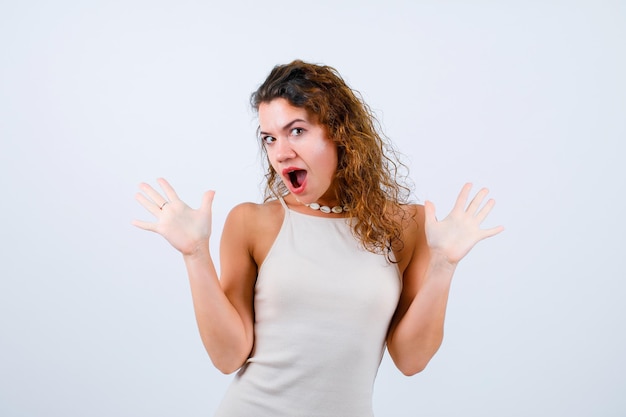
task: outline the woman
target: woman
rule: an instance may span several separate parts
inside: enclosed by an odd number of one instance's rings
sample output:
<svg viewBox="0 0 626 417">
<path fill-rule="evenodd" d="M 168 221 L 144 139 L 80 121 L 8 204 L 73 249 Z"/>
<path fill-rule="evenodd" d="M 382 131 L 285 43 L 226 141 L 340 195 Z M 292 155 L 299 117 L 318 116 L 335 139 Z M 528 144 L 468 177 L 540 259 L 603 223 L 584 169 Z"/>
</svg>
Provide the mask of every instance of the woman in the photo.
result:
<svg viewBox="0 0 626 417">
<path fill-rule="evenodd" d="M 244 203 L 233 208 L 226 220 L 220 246 L 221 275 L 218 279 L 209 248 L 213 191 L 205 193 L 199 210 L 190 209 L 163 178 L 158 181 L 166 196 L 143 183 L 136 199 L 157 218 L 156 222 L 134 221 L 135 226 L 159 233 L 183 254 L 191 286 L 195 313 L 202 341 L 215 366 L 224 373 L 238 371 L 218 411 L 217 416 L 343 416 L 372 416 L 372 386 L 385 346 L 398 369 L 408 376 L 423 370 L 442 342 L 445 311 L 450 285 L 456 265 L 478 241 L 501 232 L 502 226 L 484 230 L 479 227 L 495 203 L 490 199 L 483 205 L 488 190 L 482 188 L 468 204 L 471 185 L 464 186 L 450 215 L 438 222 L 433 204 L 418 205 L 406 204 L 408 188 L 396 181 L 399 163 L 379 132 L 369 109 L 333 68 L 296 61 L 275 68 L 251 98 L 259 118 L 259 136 L 268 161 L 266 200 L 262 204 Z"/>
</svg>

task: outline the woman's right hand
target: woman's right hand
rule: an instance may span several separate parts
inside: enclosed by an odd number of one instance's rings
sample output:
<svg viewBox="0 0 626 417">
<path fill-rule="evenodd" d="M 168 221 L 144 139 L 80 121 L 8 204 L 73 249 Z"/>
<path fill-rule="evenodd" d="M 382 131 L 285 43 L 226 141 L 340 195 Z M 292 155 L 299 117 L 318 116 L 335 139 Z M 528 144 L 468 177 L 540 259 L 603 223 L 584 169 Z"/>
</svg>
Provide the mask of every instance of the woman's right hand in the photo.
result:
<svg viewBox="0 0 626 417">
<path fill-rule="evenodd" d="M 145 208 L 156 217 L 156 222 L 150 222 L 135 220 L 131 223 L 137 227 L 160 234 L 176 249 L 186 256 L 196 254 L 199 250 L 208 249 L 209 239 L 211 232 L 211 209 L 214 191 L 208 191 L 204 194 L 200 208 L 196 210 L 191 208 L 180 199 L 172 187 L 165 179 L 159 178 L 157 181 L 165 193 L 165 198 L 151 186 L 145 183 L 140 183 L 140 191 L 135 196 L 136 200 Z"/>
</svg>

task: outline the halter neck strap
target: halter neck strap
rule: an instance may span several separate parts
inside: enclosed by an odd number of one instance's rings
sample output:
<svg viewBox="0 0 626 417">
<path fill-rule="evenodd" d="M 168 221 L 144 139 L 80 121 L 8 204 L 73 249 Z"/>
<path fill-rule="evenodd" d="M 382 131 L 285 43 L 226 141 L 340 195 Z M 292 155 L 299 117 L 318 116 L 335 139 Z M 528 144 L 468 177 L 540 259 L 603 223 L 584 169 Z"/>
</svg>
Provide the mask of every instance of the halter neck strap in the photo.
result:
<svg viewBox="0 0 626 417">
<path fill-rule="evenodd" d="M 288 207 L 282 196 L 278 196 L 278 199 L 285 210 L 286 212 L 288 209 Z"/>
</svg>

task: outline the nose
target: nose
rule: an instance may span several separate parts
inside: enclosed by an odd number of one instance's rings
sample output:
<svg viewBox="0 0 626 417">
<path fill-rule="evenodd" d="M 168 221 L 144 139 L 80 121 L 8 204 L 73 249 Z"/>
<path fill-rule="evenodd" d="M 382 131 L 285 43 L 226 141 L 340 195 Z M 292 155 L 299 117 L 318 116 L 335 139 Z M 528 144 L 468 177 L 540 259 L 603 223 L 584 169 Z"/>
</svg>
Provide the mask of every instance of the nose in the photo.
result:
<svg viewBox="0 0 626 417">
<path fill-rule="evenodd" d="M 293 158 L 297 155 L 296 154 L 291 145 L 288 139 L 282 138 L 276 140 L 275 146 L 276 158 L 278 162 L 283 162 Z"/>
</svg>

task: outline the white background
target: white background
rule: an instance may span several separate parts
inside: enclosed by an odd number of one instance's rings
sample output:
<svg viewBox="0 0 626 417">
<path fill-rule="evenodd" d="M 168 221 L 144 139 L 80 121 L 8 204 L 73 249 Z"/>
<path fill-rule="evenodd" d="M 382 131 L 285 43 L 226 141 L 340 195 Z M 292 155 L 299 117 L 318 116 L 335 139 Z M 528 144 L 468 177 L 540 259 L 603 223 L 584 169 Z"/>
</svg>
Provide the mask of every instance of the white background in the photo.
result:
<svg viewBox="0 0 626 417">
<path fill-rule="evenodd" d="M 385 357 L 375 387 L 376 416 L 625 416 L 626 410 L 624 213 L 626 114 L 626 5 L 619 1 L 330 1 L 301 2 L 261 1 L 0 1 L 0 239 L 0 416 L 211 416 L 230 380 L 212 367 L 197 334 L 182 258 L 158 236 L 130 226 L 132 218 L 151 218 L 133 199 L 138 183 L 165 176 L 187 202 L 196 207 L 204 190 L 215 189 L 213 242 L 216 251 L 225 214 L 239 201 L 260 201 L 262 172 L 249 96 L 275 65 L 297 58 L 334 66 L 377 112 L 387 134 L 409 161 L 418 200 L 432 199 L 444 216 L 465 180 L 490 188 L 498 203 L 486 226 L 506 225 L 504 234 L 480 244 L 459 267 L 451 293 L 444 344 L 427 369 L 412 378 L 403 377 Z"/>
</svg>

